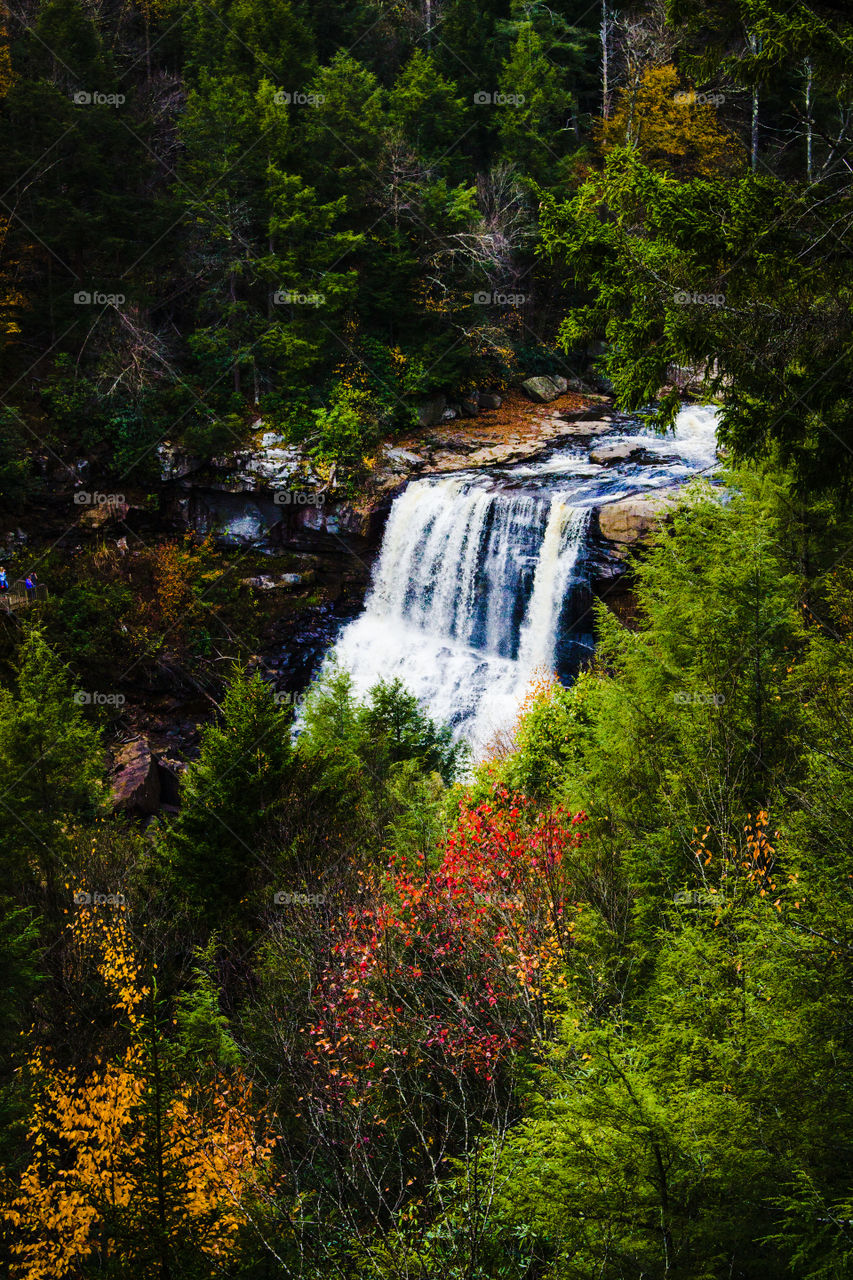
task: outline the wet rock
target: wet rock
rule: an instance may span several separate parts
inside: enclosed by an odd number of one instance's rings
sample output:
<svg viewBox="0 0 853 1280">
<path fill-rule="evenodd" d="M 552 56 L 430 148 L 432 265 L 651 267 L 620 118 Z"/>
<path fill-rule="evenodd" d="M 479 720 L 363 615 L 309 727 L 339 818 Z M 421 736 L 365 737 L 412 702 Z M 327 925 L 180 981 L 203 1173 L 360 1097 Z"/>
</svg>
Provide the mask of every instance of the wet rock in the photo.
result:
<svg viewBox="0 0 853 1280">
<path fill-rule="evenodd" d="M 271 590 L 288 589 L 310 585 L 316 580 L 317 575 L 314 570 L 308 570 L 297 573 L 264 574 L 241 579 L 241 584 L 246 585 L 258 590 Z"/>
<path fill-rule="evenodd" d="M 588 422 L 597 425 L 603 422 L 605 426 L 609 424 L 609 420 L 602 419 L 602 406 L 597 404 L 579 409 L 563 410 L 559 411 L 556 416 L 567 422 Z"/>
<path fill-rule="evenodd" d="M 598 529 L 603 539 L 624 546 L 632 546 L 642 541 L 670 515 L 676 502 L 684 494 L 681 488 L 675 486 L 646 493 L 636 494 L 598 508 Z"/>
<path fill-rule="evenodd" d="M 141 737 L 122 746 L 115 760 L 116 774 L 113 782 L 112 801 L 113 809 L 140 814 L 153 814 L 158 810 L 161 798 L 161 781 L 157 762 L 146 738 Z"/>
<path fill-rule="evenodd" d="M 628 463 L 633 463 L 643 465 L 664 464 L 676 461 L 675 456 L 666 456 L 657 454 L 634 442 L 614 442 L 600 445 L 590 451 L 589 459 L 592 463 L 605 466 Z"/>
</svg>

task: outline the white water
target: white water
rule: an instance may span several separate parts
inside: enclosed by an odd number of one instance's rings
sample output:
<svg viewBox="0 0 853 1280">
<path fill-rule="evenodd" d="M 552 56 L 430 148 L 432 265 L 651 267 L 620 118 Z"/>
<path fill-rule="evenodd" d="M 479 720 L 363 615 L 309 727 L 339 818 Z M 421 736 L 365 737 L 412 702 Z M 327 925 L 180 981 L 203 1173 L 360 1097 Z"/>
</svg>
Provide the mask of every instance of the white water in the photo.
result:
<svg viewBox="0 0 853 1280">
<path fill-rule="evenodd" d="M 604 467 L 589 463 L 586 449 L 567 447 L 542 460 L 490 473 L 468 473 L 411 481 L 393 505 L 363 614 L 343 630 L 323 669 L 334 663 L 350 673 L 358 697 L 381 680 L 401 679 L 435 720 L 446 723 L 481 756 L 496 733 L 511 726 L 534 677 L 550 672 L 570 677 L 590 652 L 592 631 L 584 558 L 590 508 L 633 492 L 676 483 L 715 465 L 715 412 L 711 406 L 691 406 L 681 411 L 673 436 L 657 437 L 637 422 L 624 434 L 607 433 L 608 442 L 638 442 L 655 462 Z"/>
<path fill-rule="evenodd" d="M 562 604 L 577 573 L 578 561 L 582 552 L 589 511 L 571 508 L 557 495 L 551 501 L 548 520 L 537 564 L 532 593 L 520 635 L 518 662 L 521 671 L 529 674 L 538 670 L 552 671 L 555 666 L 555 648 Z"/>
<path fill-rule="evenodd" d="M 436 720 L 447 722 L 480 753 L 498 729 L 511 723 L 535 673 L 555 671 L 557 631 L 563 599 L 578 570 L 589 512 L 569 508 L 558 495 L 508 491 L 471 477 L 412 481 L 393 506 L 365 612 L 344 630 L 334 650 L 334 660 L 351 674 L 357 695 L 364 695 L 378 680 L 400 678 Z"/>
</svg>

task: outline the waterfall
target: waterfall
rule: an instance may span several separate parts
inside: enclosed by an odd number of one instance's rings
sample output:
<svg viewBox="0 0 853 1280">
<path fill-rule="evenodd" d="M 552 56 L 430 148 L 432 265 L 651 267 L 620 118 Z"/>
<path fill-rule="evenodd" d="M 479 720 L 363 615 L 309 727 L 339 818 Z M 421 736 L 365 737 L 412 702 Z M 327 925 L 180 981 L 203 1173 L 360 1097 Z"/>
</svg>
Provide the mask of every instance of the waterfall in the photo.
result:
<svg viewBox="0 0 853 1280">
<path fill-rule="evenodd" d="M 519 648 L 519 662 L 523 669 L 529 671 L 539 668 L 551 670 L 555 667 L 555 649 L 558 627 L 564 599 L 574 579 L 582 550 L 589 514 L 588 510 L 571 508 L 558 496 L 551 500 L 548 520 L 536 569 L 532 593 L 521 632 Z"/>
<path fill-rule="evenodd" d="M 450 724 L 457 736 L 469 741 L 477 755 L 497 730 L 510 726 L 535 673 L 558 669 L 566 604 L 581 581 L 588 510 L 572 508 L 559 494 L 494 486 L 483 478 L 454 476 L 436 480 L 412 481 L 393 504 L 364 612 L 340 634 L 331 659 L 351 674 L 357 694 L 362 695 L 380 679 L 400 678 L 433 717 Z"/>
<path fill-rule="evenodd" d="M 680 410 L 672 435 L 656 435 L 645 418 L 615 417 L 602 435 L 581 445 L 575 439 L 538 457 L 485 472 L 465 472 L 411 481 L 393 504 L 363 614 L 342 630 L 327 661 L 349 671 L 358 697 L 382 679 L 400 678 L 434 719 L 450 725 L 457 737 L 470 743 L 477 758 L 497 732 L 509 728 L 535 675 L 556 671 L 561 678 L 574 676 L 592 647 L 587 526 L 591 509 L 634 495 L 683 483 L 699 472 L 710 474 L 716 465 L 716 407 L 692 404 Z M 622 446 L 614 466 L 590 460 L 597 441 Z"/>
</svg>

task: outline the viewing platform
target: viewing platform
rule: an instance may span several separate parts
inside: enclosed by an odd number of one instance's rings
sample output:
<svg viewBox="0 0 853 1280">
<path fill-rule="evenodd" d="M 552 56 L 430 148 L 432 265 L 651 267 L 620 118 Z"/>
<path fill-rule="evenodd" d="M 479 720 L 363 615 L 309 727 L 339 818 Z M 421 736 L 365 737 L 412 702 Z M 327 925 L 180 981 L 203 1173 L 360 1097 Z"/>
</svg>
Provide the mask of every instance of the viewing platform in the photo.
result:
<svg viewBox="0 0 853 1280">
<path fill-rule="evenodd" d="M 37 582 L 32 588 L 26 588 L 24 579 L 16 579 L 6 591 L 0 592 L 0 607 L 10 613 L 27 607 L 36 602 L 45 601 L 48 597 L 48 590 L 46 586 Z"/>
</svg>

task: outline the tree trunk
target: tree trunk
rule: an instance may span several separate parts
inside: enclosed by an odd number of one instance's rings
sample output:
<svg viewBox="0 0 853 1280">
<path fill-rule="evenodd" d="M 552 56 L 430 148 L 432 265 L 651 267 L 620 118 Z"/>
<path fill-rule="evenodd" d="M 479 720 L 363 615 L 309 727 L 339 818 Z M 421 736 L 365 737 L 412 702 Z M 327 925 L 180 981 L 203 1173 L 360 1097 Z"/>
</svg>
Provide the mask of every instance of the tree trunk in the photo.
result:
<svg viewBox="0 0 853 1280">
<path fill-rule="evenodd" d="M 610 118 L 610 76 L 609 72 L 610 52 L 610 30 L 612 22 L 612 18 L 608 8 L 607 0 L 602 0 L 602 18 L 600 30 L 600 34 L 602 49 L 602 115 L 605 120 Z"/>
<path fill-rule="evenodd" d="M 759 103 L 759 94 L 757 84 L 753 86 L 752 95 L 751 144 L 751 167 L 753 172 L 757 170 L 758 156 Z M 757 56 L 761 46 L 757 36 L 749 33 L 748 40 L 749 46 L 753 57 Z"/>
<path fill-rule="evenodd" d="M 806 81 L 805 97 L 806 113 L 806 161 L 807 181 L 811 184 L 813 180 L 813 131 L 812 108 L 813 74 L 812 60 L 808 57 L 805 61 Z"/>
<path fill-rule="evenodd" d="M 233 365 L 233 384 L 235 393 L 240 394 L 241 388 L 241 379 L 239 359 L 235 357 Z M 232 304 L 236 304 L 236 275 L 232 272 L 229 283 L 230 289 L 230 296 Z"/>
</svg>

